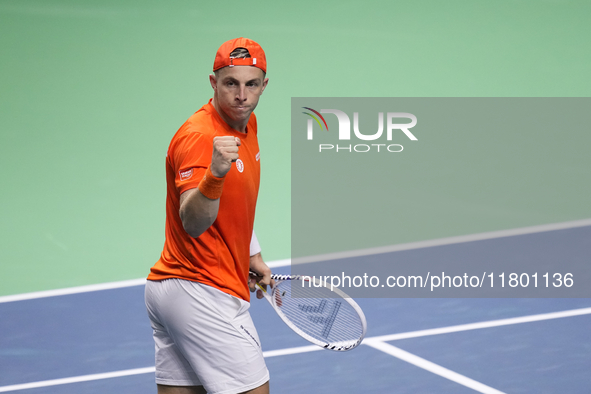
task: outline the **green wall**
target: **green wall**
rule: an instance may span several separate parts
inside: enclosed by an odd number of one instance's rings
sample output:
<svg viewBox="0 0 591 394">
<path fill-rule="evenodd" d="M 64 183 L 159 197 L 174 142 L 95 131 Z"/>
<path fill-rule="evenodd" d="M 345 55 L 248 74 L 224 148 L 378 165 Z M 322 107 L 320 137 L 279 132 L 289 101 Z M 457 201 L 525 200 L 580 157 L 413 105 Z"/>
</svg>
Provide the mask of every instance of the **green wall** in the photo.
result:
<svg viewBox="0 0 591 394">
<path fill-rule="evenodd" d="M 0 158 L 1 162 L 0 295 L 144 277 L 158 257 L 163 243 L 165 187 L 164 158 L 170 138 L 187 117 L 212 97 L 208 77 L 217 47 L 226 40 L 242 35 L 256 40 L 267 50 L 270 83 L 258 107 L 263 171 L 256 227 L 267 261 L 290 257 L 290 97 L 589 97 L 591 90 L 590 2 L 584 1 L 536 0 L 502 1 L 302 1 L 298 2 L 96 1 L 50 1 L 4 0 L 0 2 Z M 573 207 L 573 219 L 589 217 L 583 198 L 580 207 Z M 461 234 L 474 228 L 454 229 Z"/>
</svg>

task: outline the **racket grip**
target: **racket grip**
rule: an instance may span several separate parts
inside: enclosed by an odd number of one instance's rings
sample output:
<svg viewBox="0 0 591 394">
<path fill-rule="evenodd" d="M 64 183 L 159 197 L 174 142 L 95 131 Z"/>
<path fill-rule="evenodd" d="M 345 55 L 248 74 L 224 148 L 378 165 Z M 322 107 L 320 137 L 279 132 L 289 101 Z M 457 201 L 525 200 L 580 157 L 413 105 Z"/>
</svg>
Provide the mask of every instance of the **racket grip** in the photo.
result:
<svg viewBox="0 0 591 394">
<path fill-rule="evenodd" d="M 261 290 L 266 294 L 267 292 L 258 282 L 254 284 Z M 249 271 L 249 275 L 258 277 L 262 278 L 262 276 L 252 271 Z"/>
</svg>

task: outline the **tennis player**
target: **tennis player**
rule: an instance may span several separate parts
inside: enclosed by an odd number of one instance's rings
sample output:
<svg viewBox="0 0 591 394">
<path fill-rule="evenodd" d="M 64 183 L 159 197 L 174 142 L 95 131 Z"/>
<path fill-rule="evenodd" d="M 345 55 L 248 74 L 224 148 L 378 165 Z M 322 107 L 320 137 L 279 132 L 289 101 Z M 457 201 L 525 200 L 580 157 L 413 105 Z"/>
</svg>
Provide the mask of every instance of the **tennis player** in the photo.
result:
<svg viewBox="0 0 591 394">
<path fill-rule="evenodd" d="M 255 279 L 264 287 L 271 284 L 271 271 L 262 259 L 258 242 L 253 229 L 260 174 L 260 155 L 257 137 L 257 121 L 253 112 L 267 84 L 265 53 L 259 44 L 245 37 L 226 41 L 217 51 L 210 80 L 214 97 L 186 121 L 172 139 L 166 156 L 166 175 L 167 185 L 165 243 L 160 259 L 152 268 L 147 281 L 145 297 L 155 342 L 156 380 L 159 394 L 204 393 L 216 394 L 249 393 L 258 394 L 269 393 L 269 374 L 264 361 L 259 337 L 249 314 L 250 291 L 254 291 Z M 249 269 L 263 277 L 249 278 Z"/>
</svg>

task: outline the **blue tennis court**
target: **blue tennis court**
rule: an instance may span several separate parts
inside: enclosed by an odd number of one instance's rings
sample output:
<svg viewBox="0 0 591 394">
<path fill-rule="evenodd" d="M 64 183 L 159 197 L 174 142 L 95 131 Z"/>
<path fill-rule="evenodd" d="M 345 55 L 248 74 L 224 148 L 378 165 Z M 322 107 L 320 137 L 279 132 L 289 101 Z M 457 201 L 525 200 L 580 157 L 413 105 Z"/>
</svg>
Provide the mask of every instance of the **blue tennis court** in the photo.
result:
<svg viewBox="0 0 591 394">
<path fill-rule="evenodd" d="M 259 331 L 270 373 L 273 392 L 288 393 L 310 392 L 317 393 L 369 392 L 424 393 L 589 393 L 591 384 L 588 372 L 591 368 L 591 299 L 527 299 L 357 299 L 368 320 L 368 333 L 361 347 L 346 353 L 330 352 L 309 344 L 291 331 L 263 300 L 252 300 L 251 313 Z M 124 287 L 92 291 L 66 290 L 69 294 L 40 297 L 34 294 L 1 298 L 0 392 L 47 393 L 138 393 L 155 392 L 153 368 L 153 343 L 143 301 L 143 285 L 123 282 Z M 444 246 L 455 250 L 488 248 L 507 241 L 508 236 L 488 240 L 456 243 Z M 587 242 L 564 259 L 589 258 Z M 528 237 L 561 238 L 565 229 L 526 235 Z M 580 235 L 591 234 L 591 225 L 566 230 Z M 290 267 L 278 262 L 275 273 L 289 273 Z M 418 248 L 404 253 L 424 253 L 426 248 Z M 385 260 L 392 254 L 382 254 Z"/>
</svg>

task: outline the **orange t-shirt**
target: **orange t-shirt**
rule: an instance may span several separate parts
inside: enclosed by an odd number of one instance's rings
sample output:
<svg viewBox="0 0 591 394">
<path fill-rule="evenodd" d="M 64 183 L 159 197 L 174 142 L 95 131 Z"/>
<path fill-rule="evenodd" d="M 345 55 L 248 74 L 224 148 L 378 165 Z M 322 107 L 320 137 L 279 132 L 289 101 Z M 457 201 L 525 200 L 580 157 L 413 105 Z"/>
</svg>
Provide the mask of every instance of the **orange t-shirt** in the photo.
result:
<svg viewBox="0 0 591 394">
<path fill-rule="evenodd" d="M 151 269 L 148 280 L 161 280 L 171 278 L 178 278 L 200 282 L 242 299 L 249 301 L 248 276 L 250 261 L 250 246 L 260 179 L 260 167 L 256 117 L 251 113 L 245 134 L 231 128 L 217 113 L 210 101 L 188 119 L 171 140 L 166 160 L 166 173 L 167 185 L 165 242 L 163 251 L 159 260 Z M 216 220 L 206 231 L 197 238 L 193 238 L 185 232 L 179 215 L 180 195 L 187 190 L 197 187 L 211 162 L 214 136 L 227 135 L 240 137 L 239 158 L 226 175 Z"/>
</svg>

